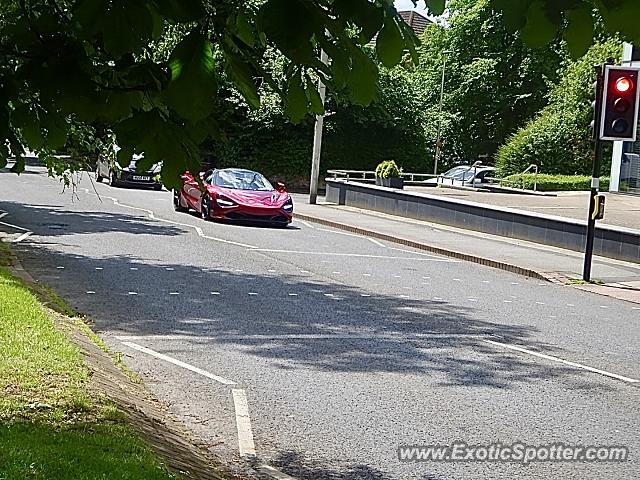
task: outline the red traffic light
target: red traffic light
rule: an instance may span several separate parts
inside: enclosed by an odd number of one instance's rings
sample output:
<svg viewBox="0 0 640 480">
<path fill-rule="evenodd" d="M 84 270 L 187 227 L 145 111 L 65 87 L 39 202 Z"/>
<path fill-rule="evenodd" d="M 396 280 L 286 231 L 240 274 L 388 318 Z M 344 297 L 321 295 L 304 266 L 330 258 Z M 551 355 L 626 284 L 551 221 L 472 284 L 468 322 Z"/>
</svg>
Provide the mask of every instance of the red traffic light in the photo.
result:
<svg viewBox="0 0 640 480">
<path fill-rule="evenodd" d="M 625 93 L 633 89 L 633 81 L 626 77 L 620 77 L 616 82 L 615 87 L 617 91 L 621 93 Z"/>
</svg>

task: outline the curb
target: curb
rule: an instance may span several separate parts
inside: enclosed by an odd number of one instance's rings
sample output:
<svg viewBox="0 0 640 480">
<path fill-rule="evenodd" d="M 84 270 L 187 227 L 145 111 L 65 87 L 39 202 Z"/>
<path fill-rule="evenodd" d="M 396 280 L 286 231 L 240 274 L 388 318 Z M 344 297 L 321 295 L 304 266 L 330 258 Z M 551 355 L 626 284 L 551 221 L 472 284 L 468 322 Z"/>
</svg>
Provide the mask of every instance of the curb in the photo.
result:
<svg viewBox="0 0 640 480">
<path fill-rule="evenodd" d="M 502 270 L 528 277 L 549 282 L 563 284 L 559 279 L 552 275 L 548 275 L 533 270 L 502 262 L 490 259 L 430 245 L 386 234 L 372 230 L 365 229 L 304 214 L 296 213 L 295 218 L 305 221 L 311 222 L 357 234 L 378 239 L 445 256 Z"/>
</svg>

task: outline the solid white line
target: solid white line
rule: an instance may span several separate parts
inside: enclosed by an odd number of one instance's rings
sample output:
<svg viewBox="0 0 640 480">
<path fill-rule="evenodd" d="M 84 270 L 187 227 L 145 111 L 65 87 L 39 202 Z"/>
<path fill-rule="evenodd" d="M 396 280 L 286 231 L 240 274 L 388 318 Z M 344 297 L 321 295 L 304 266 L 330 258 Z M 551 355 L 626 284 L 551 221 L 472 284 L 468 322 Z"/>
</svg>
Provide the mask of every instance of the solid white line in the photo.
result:
<svg viewBox="0 0 640 480">
<path fill-rule="evenodd" d="M 350 257 L 373 258 L 385 259 L 402 260 L 425 261 L 429 261 L 449 263 L 459 263 L 459 261 L 439 258 L 423 258 L 397 257 L 381 255 L 370 255 L 366 254 L 344 253 L 322 252 L 301 251 L 283 250 L 276 249 L 256 248 L 252 250 L 257 252 L 280 253 L 290 254 L 313 255 L 322 255 L 335 256 Z"/>
<path fill-rule="evenodd" d="M 248 403 L 246 393 L 243 389 L 232 389 L 233 400 L 234 404 L 237 428 L 238 436 L 239 452 L 242 457 L 246 455 L 255 456 L 256 454 L 255 447 L 251 425 L 248 408 Z"/>
<path fill-rule="evenodd" d="M 27 229 L 13 224 L 2 222 L 0 222 L 0 224 L 14 228 L 25 232 L 30 231 Z"/>
<path fill-rule="evenodd" d="M 616 379 L 630 383 L 636 383 L 640 382 L 639 380 L 616 374 L 577 363 L 569 361 L 553 356 L 544 354 L 513 345 L 497 342 L 490 340 L 484 340 L 482 341 L 497 347 L 509 349 L 559 363 L 571 366 Z"/>
<path fill-rule="evenodd" d="M 33 232 L 27 231 L 14 240 L 13 241 L 12 243 L 18 243 L 22 241 L 31 235 L 32 235 Z"/>
<path fill-rule="evenodd" d="M 123 344 L 133 349 L 160 359 L 196 373 L 220 383 L 226 385 L 235 385 L 236 383 L 232 381 L 216 375 L 189 364 L 147 348 L 132 342 L 123 342 Z"/>
<path fill-rule="evenodd" d="M 8 212 L 3 211 L 1 212 L 0 213 L 0 218 L 3 218 L 4 216 L 8 215 Z"/>
<path fill-rule="evenodd" d="M 375 239 L 367 237 L 369 241 L 370 241 L 378 246 L 383 247 L 381 248 L 386 248 L 388 247 L 379 241 Z"/>
</svg>

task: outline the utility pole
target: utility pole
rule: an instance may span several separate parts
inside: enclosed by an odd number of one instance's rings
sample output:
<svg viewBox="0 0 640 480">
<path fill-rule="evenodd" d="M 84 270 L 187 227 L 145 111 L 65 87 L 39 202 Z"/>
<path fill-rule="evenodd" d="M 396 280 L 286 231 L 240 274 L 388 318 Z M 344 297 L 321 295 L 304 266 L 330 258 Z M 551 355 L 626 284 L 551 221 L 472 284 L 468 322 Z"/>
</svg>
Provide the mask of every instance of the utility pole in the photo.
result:
<svg viewBox="0 0 640 480">
<path fill-rule="evenodd" d="M 434 165 L 434 175 L 438 175 L 438 166 L 439 164 L 442 146 L 441 132 L 442 122 L 442 113 L 444 92 L 445 80 L 447 57 L 448 54 L 453 53 L 450 51 L 443 51 L 444 56 L 445 54 L 443 63 L 440 96 L 438 119 L 436 141 L 436 149 Z"/>
<path fill-rule="evenodd" d="M 319 173 L 321 153 L 324 117 L 326 115 L 316 115 L 316 120 L 314 130 L 314 136 L 312 162 L 310 185 L 310 195 L 309 204 L 316 204 L 317 198 Z M 326 87 L 321 78 L 318 79 L 318 90 L 322 104 L 324 107 L 326 92 Z M 328 57 L 325 51 L 321 49 L 321 63 L 328 64 Z"/>
</svg>

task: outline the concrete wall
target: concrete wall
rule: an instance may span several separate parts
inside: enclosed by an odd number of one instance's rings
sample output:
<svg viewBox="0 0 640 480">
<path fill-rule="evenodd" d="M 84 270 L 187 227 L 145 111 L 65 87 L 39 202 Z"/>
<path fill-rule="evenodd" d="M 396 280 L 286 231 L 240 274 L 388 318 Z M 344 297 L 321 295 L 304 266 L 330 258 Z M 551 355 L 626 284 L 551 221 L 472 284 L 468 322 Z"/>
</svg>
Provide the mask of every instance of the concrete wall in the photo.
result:
<svg viewBox="0 0 640 480">
<path fill-rule="evenodd" d="M 533 213 L 433 195 L 426 195 L 363 184 L 338 180 L 327 180 L 327 201 L 344 205 L 430 222 L 549 245 L 576 251 L 584 251 L 586 232 L 586 221 L 582 221 L 547 215 Z M 640 263 L 640 232 L 620 227 L 601 226 L 597 228 L 594 249 L 595 254 L 611 258 Z"/>
</svg>

